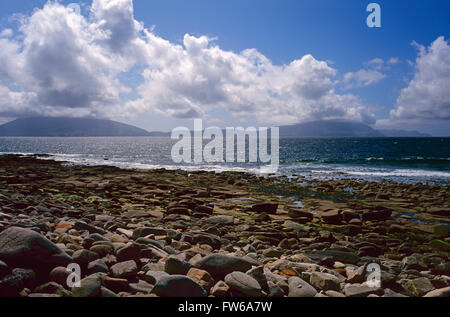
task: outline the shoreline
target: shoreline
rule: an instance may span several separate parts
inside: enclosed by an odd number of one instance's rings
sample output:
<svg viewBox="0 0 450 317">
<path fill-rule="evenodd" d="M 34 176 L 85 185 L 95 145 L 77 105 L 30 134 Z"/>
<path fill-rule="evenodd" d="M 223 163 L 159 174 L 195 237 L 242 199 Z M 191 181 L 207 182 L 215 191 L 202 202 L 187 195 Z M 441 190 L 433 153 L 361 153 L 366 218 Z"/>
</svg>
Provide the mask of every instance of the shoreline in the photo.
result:
<svg viewBox="0 0 450 317">
<path fill-rule="evenodd" d="M 0 155 L 0 260 L 6 264 L 6 275 L 0 274 L 0 296 L 25 296 L 34 295 L 80 296 L 177 296 L 180 288 L 170 288 L 173 283 L 195 288 L 198 295 L 231 296 L 292 296 L 296 297 L 351 296 L 423 296 L 431 292 L 439 293 L 450 286 L 450 237 L 450 193 L 448 185 L 433 185 L 396 183 L 391 181 L 377 182 L 350 180 L 308 180 L 300 177 L 294 181 L 286 176 L 266 178 L 244 172 L 216 172 L 155 169 L 151 170 L 122 169 L 109 166 L 85 166 L 13 155 Z M 32 250 L 18 252 L 19 244 L 7 240 L 20 235 L 25 242 L 34 233 L 47 240 L 44 245 L 66 261 L 47 263 Z M 79 264 L 82 270 L 82 291 L 68 287 L 58 276 L 63 273 L 64 264 L 73 262 Z M 368 287 L 366 266 L 375 262 L 381 269 L 381 287 Z M 21 287 L 15 288 L 8 284 L 8 277 L 20 280 Z M 300 293 L 299 284 L 308 285 Z M 24 270 L 30 274 L 18 274 Z"/>
</svg>

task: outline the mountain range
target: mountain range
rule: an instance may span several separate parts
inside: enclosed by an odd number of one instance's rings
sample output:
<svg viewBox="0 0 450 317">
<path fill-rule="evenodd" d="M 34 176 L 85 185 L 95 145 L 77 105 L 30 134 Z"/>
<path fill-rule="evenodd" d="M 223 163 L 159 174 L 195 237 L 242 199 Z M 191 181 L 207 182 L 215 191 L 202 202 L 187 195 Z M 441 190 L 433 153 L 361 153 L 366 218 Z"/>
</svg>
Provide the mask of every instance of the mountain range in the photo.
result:
<svg viewBox="0 0 450 317">
<path fill-rule="evenodd" d="M 166 137 L 170 136 L 170 132 L 149 132 L 143 129 L 130 125 L 108 120 L 84 118 L 26 118 L 18 119 L 0 126 L 0 136 L 9 137 L 136 137 L 140 136 L 155 137 Z M 431 137 L 431 135 L 425 134 L 415 131 L 391 130 L 376 130 L 367 125 L 355 122 L 335 121 L 318 121 L 280 127 L 280 137 L 288 138 L 305 137 Z"/>
</svg>

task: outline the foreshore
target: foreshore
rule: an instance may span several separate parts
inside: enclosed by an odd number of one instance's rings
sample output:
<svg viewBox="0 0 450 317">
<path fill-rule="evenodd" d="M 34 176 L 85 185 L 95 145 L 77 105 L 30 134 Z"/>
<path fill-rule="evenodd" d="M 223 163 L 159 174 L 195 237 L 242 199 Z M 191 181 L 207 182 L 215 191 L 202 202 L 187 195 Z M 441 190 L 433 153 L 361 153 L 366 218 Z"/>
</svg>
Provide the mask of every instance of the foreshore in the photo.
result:
<svg viewBox="0 0 450 317">
<path fill-rule="evenodd" d="M 0 155 L 0 297 L 323 297 L 450 297 L 450 186 L 343 180 L 314 181 L 296 177 L 260 177 L 248 173 L 228 172 L 219 173 L 158 170 L 128 170 L 104 166 L 78 166 L 31 157 Z"/>
</svg>

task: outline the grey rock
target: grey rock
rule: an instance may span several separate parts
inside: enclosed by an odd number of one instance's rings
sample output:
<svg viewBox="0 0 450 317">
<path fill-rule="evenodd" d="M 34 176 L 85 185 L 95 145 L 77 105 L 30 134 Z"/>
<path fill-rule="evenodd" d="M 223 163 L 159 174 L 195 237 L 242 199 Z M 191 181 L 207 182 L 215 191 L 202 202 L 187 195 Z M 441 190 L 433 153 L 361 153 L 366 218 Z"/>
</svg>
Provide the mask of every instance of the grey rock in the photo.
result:
<svg viewBox="0 0 450 317">
<path fill-rule="evenodd" d="M 74 297 L 95 297 L 100 294 L 100 289 L 102 285 L 102 281 L 101 277 L 97 274 L 95 274 L 87 277 L 83 279 L 79 282 L 79 285 L 76 285 L 72 287 L 72 293 Z"/>
<path fill-rule="evenodd" d="M 9 265 L 12 266 L 42 270 L 50 270 L 58 266 L 66 266 L 72 262 L 71 257 L 61 250 L 53 243 L 35 231 L 16 227 L 12 227 L 0 233 L 0 259 Z"/>
<path fill-rule="evenodd" d="M 133 260 L 129 261 L 127 261 L 118 263 L 114 265 L 110 268 L 112 275 L 117 278 L 122 278 L 126 279 L 128 278 L 132 278 L 136 276 L 138 272 L 138 268 L 136 262 Z"/>
<path fill-rule="evenodd" d="M 316 289 L 312 286 L 303 280 L 297 277 L 292 277 L 288 280 L 289 286 L 289 293 L 288 297 L 314 297 L 317 293 Z"/>
<path fill-rule="evenodd" d="M 450 286 L 443 288 L 434 290 L 429 292 L 422 297 L 450 297 Z"/>
<path fill-rule="evenodd" d="M 206 297 L 207 294 L 204 288 L 195 282 L 191 279 L 185 276 L 181 275 L 173 275 L 161 278 L 156 284 L 151 292 L 154 294 L 161 297 L 192 298 Z"/>
<path fill-rule="evenodd" d="M 340 290 L 340 286 L 341 280 L 337 277 L 331 274 L 319 272 L 313 272 L 310 277 L 310 284 L 317 289 L 325 291 L 334 290 L 334 291 L 338 291 Z"/>
<path fill-rule="evenodd" d="M 174 256 L 171 256 L 166 260 L 165 265 L 165 272 L 171 275 L 185 275 L 188 273 L 192 266 L 191 264 L 178 258 Z"/>
<path fill-rule="evenodd" d="M 241 295 L 253 297 L 258 297 L 262 296 L 262 290 L 257 280 L 250 276 L 244 273 L 240 272 L 234 272 L 229 274 L 225 278 L 225 283 L 230 286 L 231 291 L 233 295 Z"/>
<path fill-rule="evenodd" d="M 246 259 L 234 256 L 223 254 L 212 254 L 203 258 L 194 264 L 194 267 L 204 270 L 208 272 L 213 276 L 215 280 L 222 280 L 227 275 L 235 271 L 244 272 L 249 271 L 252 267 L 252 262 Z"/>
</svg>

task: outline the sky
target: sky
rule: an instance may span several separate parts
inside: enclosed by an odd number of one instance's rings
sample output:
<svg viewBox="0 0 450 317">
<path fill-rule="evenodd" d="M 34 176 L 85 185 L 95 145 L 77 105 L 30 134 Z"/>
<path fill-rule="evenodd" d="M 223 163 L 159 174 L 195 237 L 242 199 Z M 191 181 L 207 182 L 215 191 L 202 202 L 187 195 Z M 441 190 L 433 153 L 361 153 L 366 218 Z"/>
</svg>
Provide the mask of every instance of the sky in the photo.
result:
<svg viewBox="0 0 450 317">
<path fill-rule="evenodd" d="M 6 0 L 0 2 L 0 123 L 17 118 L 39 116 L 63 116 L 107 118 L 135 125 L 150 131 L 169 131 L 178 126 L 192 127 L 194 118 L 203 118 L 206 126 L 277 126 L 319 120 L 348 120 L 362 122 L 377 128 L 417 130 L 439 136 L 450 136 L 450 0 L 402 0 L 376 1 L 381 9 L 381 27 L 368 28 L 366 21 L 370 13 L 365 9 L 373 1 L 355 0 L 226 0 L 102 0 L 82 1 Z"/>
</svg>

